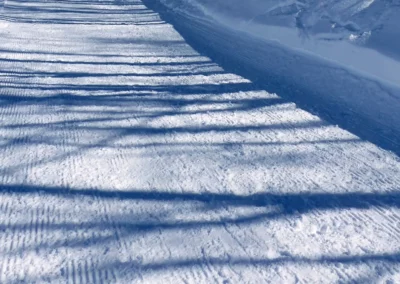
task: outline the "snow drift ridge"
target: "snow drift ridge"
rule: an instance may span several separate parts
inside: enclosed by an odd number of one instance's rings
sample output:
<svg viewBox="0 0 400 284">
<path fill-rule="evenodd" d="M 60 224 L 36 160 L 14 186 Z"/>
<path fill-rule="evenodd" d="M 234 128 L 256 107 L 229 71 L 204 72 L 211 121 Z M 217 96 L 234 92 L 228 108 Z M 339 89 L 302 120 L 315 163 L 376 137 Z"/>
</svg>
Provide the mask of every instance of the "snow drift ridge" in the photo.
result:
<svg viewBox="0 0 400 284">
<path fill-rule="evenodd" d="M 365 76 L 400 86 L 400 31 L 400 0 L 337 0 L 289 0 L 285 1 L 267 0 L 233 0 L 229 1 L 217 0 L 160 0 L 163 4 L 177 12 L 189 14 L 194 17 L 204 17 L 211 18 L 233 28 L 247 32 L 264 39 L 277 41 L 284 45 L 306 53 L 322 57 L 357 72 L 361 72 Z"/>
</svg>

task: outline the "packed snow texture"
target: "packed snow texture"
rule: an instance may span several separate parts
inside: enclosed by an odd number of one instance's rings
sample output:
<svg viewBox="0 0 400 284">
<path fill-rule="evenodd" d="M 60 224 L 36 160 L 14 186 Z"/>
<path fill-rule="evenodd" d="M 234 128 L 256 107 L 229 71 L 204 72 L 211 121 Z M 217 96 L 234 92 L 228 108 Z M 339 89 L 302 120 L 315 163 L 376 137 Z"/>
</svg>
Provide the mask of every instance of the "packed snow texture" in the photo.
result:
<svg viewBox="0 0 400 284">
<path fill-rule="evenodd" d="M 169 18 L 152 0 L 99 1 L 55 0 L 6 0 L 0 28 L 0 283 L 328 283 L 400 283 L 400 159 L 395 155 L 297 106 L 293 100 L 285 99 L 249 79 L 251 73 L 239 72 L 240 68 L 258 62 L 264 72 L 273 72 L 280 81 L 274 86 L 287 87 L 287 94 L 295 94 L 301 81 L 308 81 L 311 90 L 319 87 L 308 80 L 320 72 L 321 86 L 334 94 L 343 93 L 338 108 L 353 90 L 364 90 L 368 94 L 386 93 L 381 86 L 349 76 L 343 70 L 320 64 L 306 65 L 311 77 L 300 75 L 306 69 L 296 68 L 304 59 L 289 52 L 230 32 L 213 24 L 186 22 L 174 14 Z M 355 110 L 364 110 L 373 103 L 386 111 L 370 113 L 377 117 L 389 113 L 398 106 L 391 96 L 382 101 L 362 99 L 357 93 L 351 99 Z M 337 76 L 347 88 L 334 89 L 329 83 Z M 213 56 L 226 57 L 229 65 L 221 65 Z M 373 132 L 369 124 L 363 121 L 364 128 Z M 235 55 L 243 60 L 236 65 Z"/>
<path fill-rule="evenodd" d="M 298 1 L 290 0 L 286 1 L 268 0 L 234 0 L 230 1 L 218 0 L 160 0 L 167 6 L 183 13 L 189 13 L 193 16 L 213 18 L 225 24 L 263 38 L 277 41 L 289 47 L 328 59 L 368 76 L 379 78 L 387 83 L 393 83 L 400 86 L 400 18 L 400 0 L 394 0 L 304 0 Z"/>
</svg>

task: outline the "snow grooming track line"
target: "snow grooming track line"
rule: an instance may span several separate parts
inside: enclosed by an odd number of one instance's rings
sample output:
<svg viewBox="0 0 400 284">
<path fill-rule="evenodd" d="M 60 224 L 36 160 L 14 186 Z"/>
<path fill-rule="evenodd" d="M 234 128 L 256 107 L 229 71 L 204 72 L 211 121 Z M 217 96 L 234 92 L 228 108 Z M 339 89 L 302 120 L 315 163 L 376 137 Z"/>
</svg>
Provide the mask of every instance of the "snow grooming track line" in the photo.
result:
<svg viewBox="0 0 400 284">
<path fill-rule="evenodd" d="M 173 24 L 183 18 L 174 14 L 166 18 L 150 7 L 157 1 L 27 1 L 9 0 L 7 29 L 0 29 L 0 188 L 0 279 L 2 283 L 39 283 L 46 282 L 69 283 L 261 283 L 314 283 L 351 282 L 362 283 L 364 279 L 399 282 L 400 225 L 400 161 L 396 156 L 297 107 L 292 101 L 267 92 L 263 80 L 275 79 L 258 72 L 258 79 L 246 76 L 245 72 L 265 45 L 255 46 L 256 41 L 247 38 L 237 39 L 227 29 L 197 21 L 188 30 L 193 38 L 187 40 L 174 29 Z M 209 48 L 225 50 L 207 56 L 208 51 L 198 47 L 198 41 L 209 42 Z M 230 56 L 236 54 L 240 59 L 230 61 Z"/>
</svg>

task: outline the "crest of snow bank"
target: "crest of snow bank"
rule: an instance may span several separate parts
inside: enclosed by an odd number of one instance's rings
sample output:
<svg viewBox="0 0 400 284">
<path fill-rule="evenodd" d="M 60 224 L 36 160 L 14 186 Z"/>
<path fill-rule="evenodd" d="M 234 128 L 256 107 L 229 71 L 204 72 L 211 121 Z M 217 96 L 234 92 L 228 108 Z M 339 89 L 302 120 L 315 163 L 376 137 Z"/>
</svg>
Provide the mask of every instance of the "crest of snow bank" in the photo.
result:
<svg viewBox="0 0 400 284">
<path fill-rule="evenodd" d="M 213 19 L 225 25 L 261 38 L 279 43 L 293 50 L 326 59 L 351 71 L 363 74 L 368 77 L 400 87 L 400 28 L 400 0 L 286 0 L 281 1 L 270 0 L 161 0 L 163 4 L 177 12 L 200 18 L 204 17 Z"/>
<path fill-rule="evenodd" d="M 160 0 L 164 5 L 177 11 L 199 17 L 211 17 L 222 22 L 229 21 L 232 25 L 232 21 L 241 26 L 246 26 L 246 29 L 251 30 L 251 24 L 279 27 L 293 28 L 298 31 L 298 35 L 303 39 L 314 38 L 327 41 L 336 41 L 341 40 L 365 45 L 400 60 L 400 0 L 285 0 L 281 1 L 273 0 Z"/>
<path fill-rule="evenodd" d="M 181 13 L 188 14 L 192 16 L 205 16 L 210 15 L 205 6 L 195 0 L 160 0 L 160 2 L 170 9 Z"/>
</svg>

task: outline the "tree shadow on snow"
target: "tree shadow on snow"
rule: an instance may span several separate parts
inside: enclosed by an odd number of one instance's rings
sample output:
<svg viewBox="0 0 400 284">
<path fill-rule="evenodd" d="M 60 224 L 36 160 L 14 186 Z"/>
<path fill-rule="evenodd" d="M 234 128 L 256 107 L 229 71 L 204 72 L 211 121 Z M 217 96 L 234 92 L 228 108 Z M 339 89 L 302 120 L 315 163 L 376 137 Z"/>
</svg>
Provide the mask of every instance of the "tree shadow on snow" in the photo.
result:
<svg viewBox="0 0 400 284">
<path fill-rule="evenodd" d="M 279 123 L 241 121 L 231 124 L 218 120 L 201 124 L 200 115 L 237 115 L 259 111 L 294 111 L 293 101 L 305 109 L 317 112 L 322 117 L 380 146 L 399 154 L 397 125 L 381 125 L 360 113 L 350 112 L 338 101 L 323 100 L 324 94 L 296 85 L 264 65 L 265 54 L 257 65 L 251 65 L 254 54 L 264 54 L 267 47 L 249 38 L 235 38 L 235 44 L 225 42 L 224 38 L 232 39 L 230 32 L 211 26 L 218 36 L 211 36 L 196 23 L 191 30 L 186 24 L 186 18 L 170 14 L 152 1 L 144 1 L 149 8 L 128 9 L 126 13 L 149 15 L 160 12 L 164 21 L 148 20 L 133 22 L 139 24 L 172 23 L 186 40 L 157 41 L 148 39 L 138 40 L 91 38 L 94 44 L 118 46 L 109 53 L 30 50 L 15 51 L 3 49 L 0 53 L 8 55 L 0 60 L 0 109 L 3 120 L 0 127 L 1 135 L 0 151 L 18 149 L 40 146 L 45 147 L 36 159 L 26 160 L 13 157 L 11 164 L 6 158 L 0 166 L 0 174 L 5 180 L 0 186 L 0 210 L 4 215 L 0 228 L 6 240 L 23 237 L 21 241 L 0 248 L 1 254 L 18 257 L 34 252 L 39 254 L 87 250 L 91 252 L 81 259 L 72 257 L 55 274 L 72 282 L 79 278 L 81 282 L 116 281 L 118 277 L 113 272 L 142 274 L 210 265 L 221 267 L 308 265 L 350 265 L 383 263 L 388 266 L 400 263 L 399 253 L 368 253 L 355 255 L 309 258 L 286 254 L 271 258 L 230 256 L 224 257 L 205 256 L 201 257 L 174 258 L 146 263 L 132 257 L 123 262 L 117 259 L 105 259 L 106 252 L 113 246 L 129 253 L 126 242 L 150 235 L 152 240 L 162 233 L 176 233 L 179 241 L 180 232 L 200 233 L 207 230 L 237 226 L 244 231 L 246 226 L 260 224 L 267 228 L 269 222 L 283 222 L 296 217 L 327 212 L 363 211 L 373 208 L 388 210 L 400 208 L 400 195 L 398 191 L 374 193 L 274 193 L 270 190 L 248 195 L 229 193 L 195 193 L 187 191 L 155 188 L 120 191 L 114 189 L 84 188 L 7 183 L 8 178 L 34 171 L 36 166 L 52 164 L 99 149 L 125 151 L 152 147 L 156 154 L 171 157 L 199 152 L 214 156 L 233 153 L 236 148 L 251 147 L 265 150 L 248 156 L 235 156 L 231 159 L 241 166 L 263 164 L 271 167 L 320 163 L 312 151 L 274 153 L 265 147 L 318 146 L 363 142 L 357 138 L 332 139 L 320 137 L 314 140 L 303 138 L 291 141 L 269 139 L 268 135 L 257 140 L 239 139 L 242 133 L 257 132 L 263 134 L 285 130 L 297 132 L 320 129 L 331 126 L 326 122 L 319 120 Z M 24 11 L 25 15 L 43 12 L 51 14 L 68 13 L 86 17 L 69 21 L 56 19 L 42 19 L 41 22 L 85 24 L 117 24 L 98 17 L 104 10 L 87 7 L 57 8 L 58 3 L 92 6 L 93 1 L 45 1 L 46 7 L 17 6 L 31 1 L 9 1 L 8 11 Z M 239 74 L 249 80 L 237 82 L 167 84 L 167 79 L 184 77 L 186 83 L 197 76 L 212 76 Z M 151 120 L 180 117 L 189 119 L 182 125 L 152 125 Z M 113 76 L 122 77 L 129 83 L 85 83 L 92 78 L 112 80 Z M 207 140 L 165 140 L 180 135 L 192 137 L 208 134 Z M 234 56 L 234 50 L 245 50 L 251 41 L 250 57 L 239 59 Z M 149 56 L 117 52 L 131 48 L 131 43 L 140 51 L 146 50 Z M 182 46 L 186 41 L 201 54 L 192 53 Z M 109 215 L 99 211 L 105 209 L 92 206 L 97 203 L 108 207 Z M 293 64 L 310 64 L 307 60 L 299 56 Z M 210 139 L 230 133 L 235 139 Z M 101 6 L 113 6 L 125 2 L 106 1 Z M 161 52 L 166 47 L 177 53 L 179 60 L 167 52 Z M 142 85 L 134 83 L 137 78 L 151 78 Z M 140 67 L 153 68 L 152 73 L 140 73 Z M 14 17 L 16 21 L 30 22 L 31 18 Z M 27 282 L 35 282 L 34 273 L 27 277 Z M 59 72 L 42 69 L 54 65 Z M 280 96 L 268 96 L 264 91 L 275 92 Z M 125 138 L 131 138 L 129 144 L 118 143 Z M 13 54 L 23 54 L 30 59 L 22 59 Z M 162 58 L 166 61 L 150 61 L 149 58 Z M 63 149 L 49 154 L 46 149 Z M 162 84 L 153 83 L 159 78 L 165 79 Z M 123 13 L 116 6 L 113 13 Z M 85 69 L 100 70 L 93 74 Z M 213 60 L 204 60 L 203 54 Z M 277 49 L 269 53 L 272 58 Z M 47 203 L 52 198 L 58 202 Z M 347 80 L 340 89 L 346 88 Z M 85 139 L 74 134 L 90 137 Z"/>
<path fill-rule="evenodd" d="M 140 1 L 70 1 L 50 1 L 36 0 L 32 1 L 18 0 L 9 0 L 6 2 L 0 2 L 0 8 L 3 4 L 4 8 L 3 13 L 0 14 L 0 19 L 12 22 L 34 23 L 57 24 L 82 25 L 162 25 L 166 22 L 154 19 L 157 14 L 153 11 L 144 7 Z"/>
<path fill-rule="evenodd" d="M 28 234 L 30 238 L 38 239 L 41 234 L 40 241 L 30 245 L 29 241 L 0 249 L 3 255 L 19 255 L 33 251 L 38 253 L 53 252 L 64 249 L 83 249 L 94 250 L 124 244 L 126 238 L 150 236 L 161 234 L 176 233 L 179 237 L 186 233 L 213 229 L 221 229 L 232 226 L 245 230 L 247 226 L 258 224 L 268 226 L 268 222 L 286 219 L 291 216 L 300 216 L 306 214 L 321 214 L 328 211 L 332 211 L 400 208 L 400 195 L 397 191 L 379 194 L 373 193 L 345 193 L 341 194 L 307 193 L 282 194 L 264 193 L 243 196 L 230 193 L 210 193 L 204 194 L 184 192 L 163 191 L 158 189 L 121 191 L 101 189 L 54 187 L 47 186 L 9 185 L 2 184 L 0 188 L 0 193 L 2 197 L 24 199 L 40 195 L 41 200 L 32 207 L 26 206 L 18 208 L 14 213 L 2 205 L 0 209 L 12 215 L 26 213 L 44 217 L 40 224 L 40 232 L 37 231 L 37 224 L 30 222 L 13 223 L 11 227 L 5 224 L 0 224 L 0 230 L 12 235 Z M 390 266 L 400 264 L 400 255 L 396 253 L 384 253 L 378 254 L 368 253 L 356 255 L 322 256 L 314 258 L 301 257 L 294 255 L 286 254 L 270 258 L 251 257 L 247 258 L 227 255 L 219 257 L 208 256 L 204 258 L 183 257 L 179 259 L 172 258 L 143 263 L 136 252 L 137 258 L 132 256 L 126 261 L 94 260 L 88 257 L 81 263 L 62 266 L 60 271 L 55 274 L 62 278 L 82 278 L 90 282 L 91 277 L 99 277 L 99 273 L 107 273 L 107 278 L 116 280 L 115 271 L 144 275 L 158 272 L 207 266 L 236 268 L 245 267 L 273 267 L 293 265 L 307 266 L 312 265 L 335 267 L 339 265 L 367 265 L 372 267 L 380 263 Z M 72 206 L 76 202 L 89 204 L 81 209 L 80 215 L 90 217 L 85 222 L 73 218 L 67 221 L 60 220 L 56 215 L 73 216 L 79 212 L 67 207 L 49 209 L 47 197 L 55 198 L 63 204 L 68 201 Z M 112 213 L 105 217 L 98 214 L 90 207 L 91 201 L 107 204 L 111 211 L 116 208 L 122 209 L 121 213 Z M 256 210 L 236 216 L 228 209 L 237 207 Z M 225 211 L 229 212 L 222 217 L 216 213 Z M 186 216 L 185 220 L 178 218 L 183 212 Z M 34 281 L 36 277 L 32 274 L 28 281 Z M 53 217 L 45 218 L 45 213 Z M 45 235 L 53 236 L 46 239 Z M 198 211 L 185 212 L 194 209 Z M 198 248 L 193 246 L 194 252 Z"/>
</svg>

